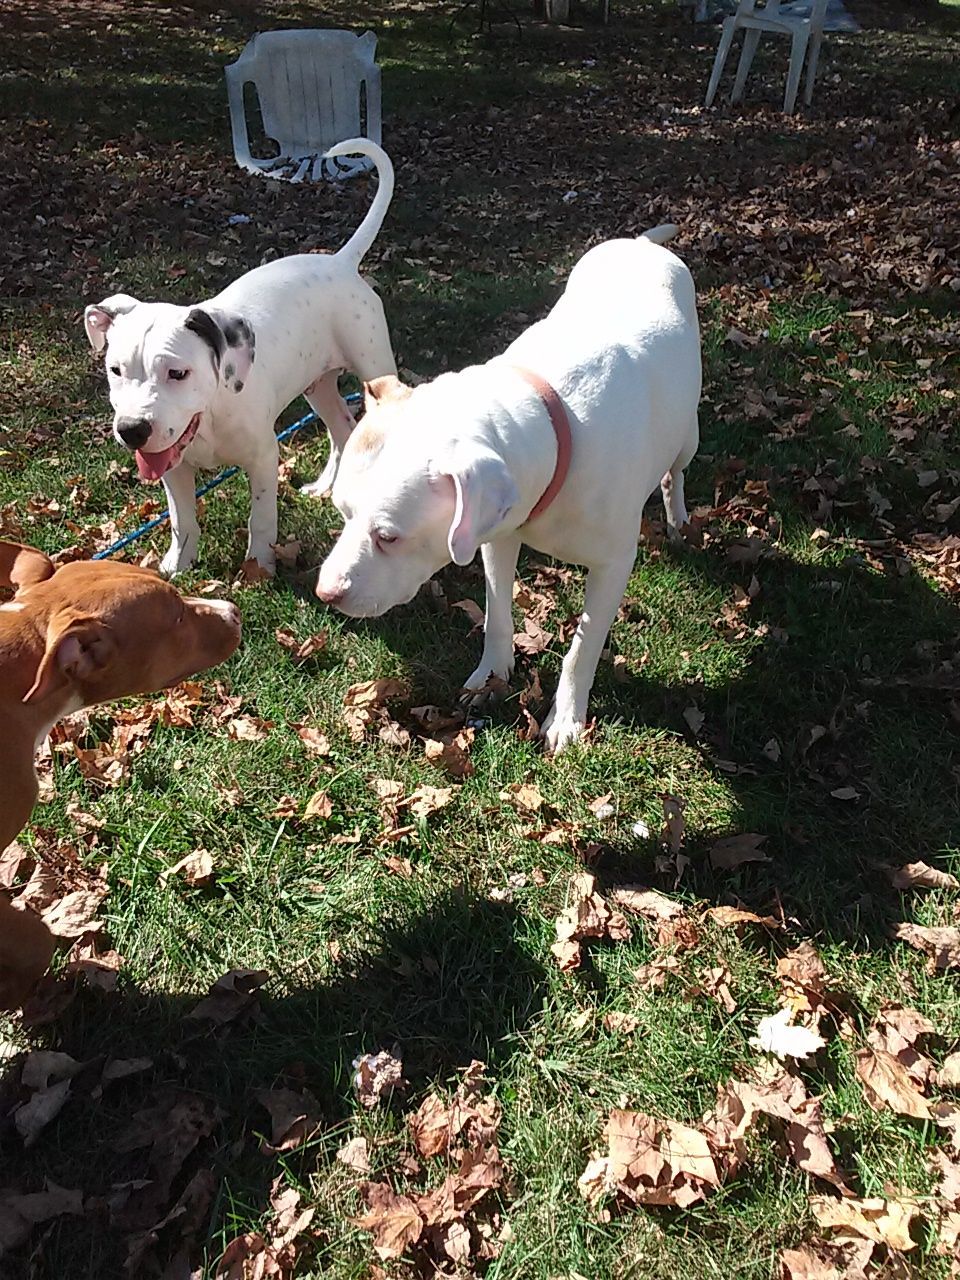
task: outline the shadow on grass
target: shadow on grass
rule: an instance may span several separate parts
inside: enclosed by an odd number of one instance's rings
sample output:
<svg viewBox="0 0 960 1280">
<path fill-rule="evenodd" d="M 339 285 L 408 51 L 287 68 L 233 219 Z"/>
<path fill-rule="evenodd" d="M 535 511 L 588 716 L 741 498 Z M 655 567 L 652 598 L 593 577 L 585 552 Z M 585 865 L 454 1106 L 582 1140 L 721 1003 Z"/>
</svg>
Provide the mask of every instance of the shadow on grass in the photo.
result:
<svg viewBox="0 0 960 1280">
<path fill-rule="evenodd" d="M 465 891 L 445 894 L 404 925 L 383 919 L 372 926 L 369 952 L 342 976 L 302 990 L 290 979 L 287 995 L 263 997 L 260 1018 L 223 1027 L 184 1019 L 197 997 L 143 993 L 130 987 L 106 995 L 84 990 L 58 1019 L 48 1045 L 81 1061 L 150 1056 L 151 1071 L 109 1088 L 101 1101 L 75 1099 L 29 1151 L 12 1130 L 0 1133 L 4 1185 L 39 1188 L 48 1179 L 60 1186 L 82 1188 L 85 1198 L 107 1194 L 112 1186 L 152 1176 L 147 1148 L 121 1155 L 114 1146 L 136 1111 L 150 1107 L 165 1090 L 188 1090 L 198 1095 L 208 1113 L 222 1112 L 221 1122 L 184 1165 L 167 1199 L 171 1205 L 198 1168 L 212 1166 L 222 1184 L 207 1240 L 216 1241 L 231 1203 L 242 1202 L 257 1215 L 267 1207 L 267 1189 L 280 1166 L 255 1151 L 260 1134 L 270 1135 L 269 1119 L 254 1095 L 261 1089 L 307 1089 L 320 1103 L 322 1128 L 308 1148 L 284 1157 L 291 1168 L 316 1166 L 317 1148 L 329 1147 L 328 1160 L 345 1138 L 344 1122 L 357 1112 L 351 1060 L 363 1053 L 396 1048 L 416 1101 L 429 1081 L 442 1081 L 477 1057 L 493 1069 L 542 1006 L 546 976 L 538 960 L 518 944 L 518 919 L 513 906 L 472 897 Z M 123 1275 L 125 1239 L 104 1210 L 56 1220 L 33 1259 L 43 1264 L 34 1274 L 70 1278 Z M 16 1089 L 17 1070 L 0 1083 L 0 1096 Z M 12 1278 L 26 1258 L 13 1257 L 4 1274 Z M 155 1218 L 131 1224 L 141 1231 L 155 1225 Z"/>
<path fill-rule="evenodd" d="M 602 667 L 591 704 L 599 723 L 618 720 L 628 727 L 660 727 L 682 736 L 701 753 L 705 767 L 735 795 L 739 830 L 766 833 L 771 863 L 746 865 L 733 875 L 711 871 L 706 856 L 696 857 L 684 880 L 690 891 L 716 902 L 731 893 L 768 912 L 780 900 L 787 915 L 830 938 L 888 946 L 891 910 L 902 908 L 881 867 L 919 859 L 935 863 L 940 852 L 960 844 L 960 781 L 949 745 L 957 733 L 949 702 L 957 678 L 940 664 L 954 655 L 960 611 L 913 571 L 877 573 L 852 554 L 845 563 L 813 567 L 782 555 L 755 568 L 762 588 L 743 620 L 751 627 L 769 628 L 769 635 L 751 651 L 738 678 L 707 688 L 695 682 L 671 684 L 639 676 L 623 687 Z M 693 553 L 678 568 L 708 588 L 744 585 L 751 575 L 711 556 Z M 620 876 L 639 873 L 634 854 L 613 856 L 608 869 Z M 692 704 L 703 713 L 703 725 L 694 736 L 682 713 Z"/>
</svg>

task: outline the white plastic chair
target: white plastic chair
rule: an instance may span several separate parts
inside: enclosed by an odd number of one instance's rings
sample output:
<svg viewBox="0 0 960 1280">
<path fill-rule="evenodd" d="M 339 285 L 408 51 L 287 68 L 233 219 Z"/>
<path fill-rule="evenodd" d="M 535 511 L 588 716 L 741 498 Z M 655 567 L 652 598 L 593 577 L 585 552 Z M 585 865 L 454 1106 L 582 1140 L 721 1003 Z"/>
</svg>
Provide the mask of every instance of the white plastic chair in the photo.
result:
<svg viewBox="0 0 960 1280">
<path fill-rule="evenodd" d="M 756 0 L 740 0 L 736 14 L 724 19 L 720 41 L 705 99 L 705 108 L 712 105 L 736 31 L 744 29 L 744 40 L 730 102 L 737 102 L 742 99 L 746 80 L 761 34 L 766 31 L 790 36 L 792 41 L 791 54 L 784 101 L 784 112 L 791 115 L 794 111 L 804 60 L 808 60 L 803 101 L 807 106 L 811 104 L 824 22 L 827 0 L 814 0 L 808 17 L 801 17 L 782 10 L 780 0 L 767 0 L 764 8 L 755 8 Z"/>
<path fill-rule="evenodd" d="M 336 143 L 352 137 L 363 136 L 381 142 L 381 97 L 380 70 L 374 60 L 376 37 L 371 31 L 359 36 L 341 30 L 291 30 L 255 34 L 236 61 L 225 67 L 235 158 L 244 170 L 294 182 L 325 178 L 342 179 L 371 169 L 369 157 L 324 158 L 324 152 Z M 279 155 L 264 158 L 252 156 L 243 89 L 248 82 L 256 89 L 265 135 L 279 147 Z"/>
</svg>

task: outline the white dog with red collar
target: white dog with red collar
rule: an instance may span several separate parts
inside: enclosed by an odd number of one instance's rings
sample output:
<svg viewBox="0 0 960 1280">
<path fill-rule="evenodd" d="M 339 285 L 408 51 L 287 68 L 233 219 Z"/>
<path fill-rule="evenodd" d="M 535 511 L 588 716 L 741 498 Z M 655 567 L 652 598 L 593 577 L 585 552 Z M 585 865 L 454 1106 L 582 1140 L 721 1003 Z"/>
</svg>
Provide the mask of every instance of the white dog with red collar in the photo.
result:
<svg viewBox="0 0 960 1280">
<path fill-rule="evenodd" d="M 513 669 L 512 590 L 521 543 L 589 569 L 584 610 L 563 666 L 553 707 L 541 730 L 548 749 L 556 751 L 581 737 L 598 660 L 633 568 L 643 506 L 659 481 L 670 526 L 686 524 L 682 471 L 697 450 L 701 364 L 694 284 L 679 257 L 661 246 L 676 230 L 664 225 L 635 240 L 614 240 L 595 247 L 578 262 L 554 310 L 522 334 L 501 357 L 410 389 L 391 376 L 374 380 L 366 389 L 367 414 L 345 447 L 332 498 L 347 523 L 320 570 L 316 594 L 350 616 L 372 617 L 411 599 L 423 582 L 450 560 L 463 566 L 482 548 L 487 590 L 483 655 L 463 688 L 480 693 L 492 676 L 507 681 Z"/>
<path fill-rule="evenodd" d="M 381 301 L 358 274 L 358 265 L 378 234 L 393 192 L 393 167 L 381 148 L 365 138 L 339 143 L 328 155 L 364 154 L 378 167 L 379 187 L 368 213 L 348 243 L 334 255 L 302 254 L 275 260 L 246 273 L 211 300 L 192 306 L 144 302 L 119 293 L 85 309 L 85 328 L 93 349 L 105 352 L 116 439 L 135 453 L 141 477 L 163 482 L 169 502 L 173 538 L 160 570 L 169 575 L 186 569 L 196 560 L 199 538 L 194 492 L 196 468 L 235 464 L 245 469 L 250 477 L 251 508 L 247 554 L 272 573 L 277 537 L 278 449 L 273 425 L 284 408 L 302 393 L 327 427 L 331 438 L 331 458 L 322 476 L 307 490 L 319 494 L 329 489 L 354 420 L 338 392 L 337 377 L 345 368 L 366 379 L 397 372 Z"/>
</svg>

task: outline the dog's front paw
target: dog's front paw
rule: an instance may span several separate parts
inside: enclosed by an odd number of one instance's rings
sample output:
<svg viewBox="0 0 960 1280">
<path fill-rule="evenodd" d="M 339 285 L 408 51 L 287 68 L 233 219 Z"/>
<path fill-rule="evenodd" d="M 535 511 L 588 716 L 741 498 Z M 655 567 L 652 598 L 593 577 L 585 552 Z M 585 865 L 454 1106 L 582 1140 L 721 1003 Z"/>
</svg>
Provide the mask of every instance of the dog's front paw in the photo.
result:
<svg viewBox="0 0 960 1280">
<path fill-rule="evenodd" d="M 249 564 L 252 560 L 256 562 L 262 574 L 274 578 L 276 571 L 276 555 L 272 547 L 268 546 L 250 546 L 244 563 Z"/>
<path fill-rule="evenodd" d="M 462 704 L 477 707 L 501 697 L 506 691 L 513 669 L 513 663 L 495 665 L 488 662 L 482 662 L 463 683 L 461 700 Z"/>
<path fill-rule="evenodd" d="M 558 754 L 581 739 L 585 728 L 585 719 L 578 717 L 572 709 L 561 711 L 555 703 L 543 724 L 539 735 L 548 754 Z"/>
<path fill-rule="evenodd" d="M 168 578 L 173 577 L 190 569 L 196 561 L 196 554 L 191 551 L 189 546 L 182 548 L 172 545 L 161 561 L 158 570 L 161 575 Z"/>
</svg>

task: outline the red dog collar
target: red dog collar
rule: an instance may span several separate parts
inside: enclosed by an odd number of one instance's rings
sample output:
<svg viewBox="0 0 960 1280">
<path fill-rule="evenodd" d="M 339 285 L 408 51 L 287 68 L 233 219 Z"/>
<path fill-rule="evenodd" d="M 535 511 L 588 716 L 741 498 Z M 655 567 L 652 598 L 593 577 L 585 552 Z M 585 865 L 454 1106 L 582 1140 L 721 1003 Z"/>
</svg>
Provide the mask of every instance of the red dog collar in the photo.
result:
<svg viewBox="0 0 960 1280">
<path fill-rule="evenodd" d="M 567 412 L 559 396 L 550 384 L 533 371 L 521 366 L 512 366 L 515 372 L 525 379 L 538 394 L 547 411 L 556 437 L 557 455 L 554 473 L 547 487 L 527 518 L 527 523 L 543 514 L 553 502 L 565 481 L 570 465 L 572 450 L 572 437 Z"/>
</svg>

